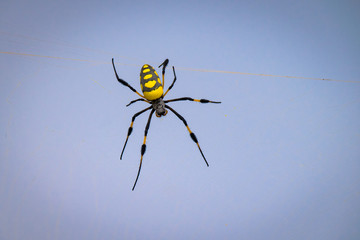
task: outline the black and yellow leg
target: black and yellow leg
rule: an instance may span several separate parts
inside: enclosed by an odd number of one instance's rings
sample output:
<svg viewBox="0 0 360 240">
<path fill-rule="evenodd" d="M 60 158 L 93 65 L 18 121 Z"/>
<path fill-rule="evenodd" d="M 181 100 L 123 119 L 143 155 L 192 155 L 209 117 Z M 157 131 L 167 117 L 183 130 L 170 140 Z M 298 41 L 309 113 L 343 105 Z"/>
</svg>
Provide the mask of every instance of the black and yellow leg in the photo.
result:
<svg viewBox="0 0 360 240">
<path fill-rule="evenodd" d="M 217 103 L 217 104 L 221 103 L 221 102 L 206 100 L 208 99 L 195 99 L 188 97 L 184 97 L 180 98 L 167 100 L 164 101 L 165 103 L 179 101 L 184 101 L 188 100 L 189 101 L 193 101 L 203 103 Z"/>
<path fill-rule="evenodd" d="M 136 117 L 145 112 L 151 109 L 153 107 L 151 106 L 135 114 L 134 115 L 132 118 L 131 124 L 128 130 L 128 131 L 125 143 L 122 151 L 120 157 L 120 161 L 122 158 L 122 156 L 127 143 L 128 139 L 132 132 L 133 128 L 133 124 L 136 118 Z"/>
<path fill-rule="evenodd" d="M 140 97 L 145 98 L 145 97 L 136 91 L 132 86 L 122 79 L 120 78 L 119 77 L 115 68 L 114 61 L 113 57 L 112 60 L 113 67 L 116 77 L 119 82 L 125 86 L 129 87 L 132 91 L 139 95 Z"/>
<path fill-rule="evenodd" d="M 127 107 L 132 104 L 138 101 L 143 101 L 149 103 L 150 104 L 152 103 L 142 98 L 140 98 L 132 101 L 128 104 L 125 106 Z"/>
<path fill-rule="evenodd" d="M 183 121 L 183 122 L 190 134 L 191 139 L 196 143 L 199 149 L 201 154 L 207 165 L 208 167 L 209 165 L 201 149 L 197 139 L 196 135 L 192 132 L 187 124 L 186 120 L 178 113 L 173 109 L 170 107 L 166 105 L 165 106 L 165 107 L 172 111 L 179 119 Z"/>
<path fill-rule="evenodd" d="M 176 79 L 175 69 L 174 66 L 172 67 L 174 75 L 174 79 L 172 83 L 167 90 L 163 96 L 164 98 L 166 94 L 171 90 L 173 86 L 176 81 L 177 77 Z"/>
<path fill-rule="evenodd" d="M 143 144 L 141 148 L 141 156 L 139 168 L 137 176 L 133 187 L 132 189 L 133 191 L 135 187 L 138 180 L 141 169 L 143 156 L 146 150 L 146 141 L 148 130 L 150 126 L 151 118 L 155 110 L 153 108 L 152 111 L 150 113 L 149 117 L 145 130 L 144 139 Z"/>
<path fill-rule="evenodd" d="M 162 65 L 163 69 L 162 67 L 162 82 L 163 88 L 165 86 L 164 83 L 165 70 L 168 64 L 169 60 L 167 58 L 160 66 L 159 64 L 159 69 Z"/>
</svg>

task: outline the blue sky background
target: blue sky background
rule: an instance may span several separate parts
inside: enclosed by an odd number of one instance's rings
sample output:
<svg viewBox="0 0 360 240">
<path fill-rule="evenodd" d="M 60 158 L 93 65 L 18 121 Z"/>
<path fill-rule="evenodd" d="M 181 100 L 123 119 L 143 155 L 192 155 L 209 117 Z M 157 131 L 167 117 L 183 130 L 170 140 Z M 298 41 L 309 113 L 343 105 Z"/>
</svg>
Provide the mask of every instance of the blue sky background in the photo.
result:
<svg viewBox="0 0 360 240">
<path fill-rule="evenodd" d="M 0 2 L 0 132 L 0 239 L 317 239 L 359 239 L 360 235 L 360 43 L 360 5 L 358 1 L 84 1 L 15 1 Z M 148 106 L 143 101 L 127 107 L 124 106 L 138 96 L 117 82 L 110 62 L 114 56 L 119 75 L 140 91 L 139 71 L 144 62 L 156 67 L 167 57 L 176 68 L 178 80 L 167 98 L 186 96 L 221 101 L 221 105 L 179 102 L 170 105 L 186 118 L 190 127 L 196 134 L 211 167 L 207 167 L 182 122 L 170 113 L 165 118 L 152 118 L 141 174 L 135 192 L 131 189 L 137 173 L 147 113 L 137 118 L 122 161 L 119 157 L 133 114 Z M 189 68 L 331 79 L 352 81 L 328 81 L 190 71 L 184 69 Z M 164 84 L 168 87 L 173 77 L 169 67 Z M 57 57 L 53 58 L 10 54 L 5 52 Z"/>
</svg>

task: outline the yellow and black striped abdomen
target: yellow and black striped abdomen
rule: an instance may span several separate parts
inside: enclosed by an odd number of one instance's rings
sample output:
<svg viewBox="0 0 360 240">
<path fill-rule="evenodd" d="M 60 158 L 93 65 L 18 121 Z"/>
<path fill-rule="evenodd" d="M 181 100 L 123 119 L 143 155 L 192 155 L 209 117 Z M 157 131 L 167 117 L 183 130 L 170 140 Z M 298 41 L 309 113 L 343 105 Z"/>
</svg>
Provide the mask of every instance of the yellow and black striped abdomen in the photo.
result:
<svg viewBox="0 0 360 240">
<path fill-rule="evenodd" d="M 144 64 L 142 68 L 140 74 L 140 81 L 141 89 L 146 99 L 151 101 L 160 98 L 163 94 L 163 87 L 160 79 L 157 73 L 153 67 L 147 64 Z"/>
</svg>

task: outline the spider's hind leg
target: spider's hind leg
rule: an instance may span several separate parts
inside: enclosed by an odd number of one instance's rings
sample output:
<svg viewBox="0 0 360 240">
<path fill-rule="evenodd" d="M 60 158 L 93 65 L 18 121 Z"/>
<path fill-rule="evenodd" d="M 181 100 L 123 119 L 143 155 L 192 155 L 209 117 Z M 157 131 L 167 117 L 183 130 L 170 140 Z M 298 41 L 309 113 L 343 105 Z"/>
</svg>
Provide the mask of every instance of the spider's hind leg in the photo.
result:
<svg viewBox="0 0 360 240">
<path fill-rule="evenodd" d="M 112 63 L 115 74 L 118 81 L 125 86 L 129 87 L 132 91 L 139 95 L 140 97 L 145 98 L 145 97 L 138 92 L 129 84 L 124 80 L 120 78 L 119 77 L 116 70 L 114 63 L 114 58 L 112 58 Z"/>
<path fill-rule="evenodd" d="M 164 98 L 166 94 L 171 90 L 174 85 L 174 83 L 175 83 L 177 79 L 174 66 L 171 68 L 173 69 L 174 79 L 172 83 L 167 90 L 163 96 Z"/>
<path fill-rule="evenodd" d="M 169 60 L 168 59 L 164 59 L 166 60 L 160 65 L 159 64 L 159 69 L 162 65 L 163 69 L 162 67 L 162 84 L 164 88 L 164 80 L 165 70 L 168 64 Z"/>
</svg>

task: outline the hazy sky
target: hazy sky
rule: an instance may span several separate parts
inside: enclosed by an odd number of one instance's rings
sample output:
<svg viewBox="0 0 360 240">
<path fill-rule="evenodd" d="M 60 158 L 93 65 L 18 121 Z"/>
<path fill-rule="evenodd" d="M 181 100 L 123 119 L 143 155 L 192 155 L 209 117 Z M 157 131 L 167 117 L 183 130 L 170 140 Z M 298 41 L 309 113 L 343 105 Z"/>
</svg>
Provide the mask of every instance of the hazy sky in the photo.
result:
<svg viewBox="0 0 360 240">
<path fill-rule="evenodd" d="M 0 239 L 299 239 L 360 239 L 360 212 L 360 5 L 358 1 L 92 1 L 20 1 L 0 2 L 0 131 Z M 166 117 L 152 119 L 141 174 L 135 191 L 131 191 L 138 169 L 142 142 L 148 113 L 138 116 L 121 162 L 119 158 L 133 114 L 149 106 L 142 101 L 126 107 L 137 95 L 117 82 L 111 64 L 114 56 L 118 74 L 139 91 L 139 70 L 145 62 L 157 68 L 166 58 L 170 60 L 166 75 L 165 89 L 173 79 L 171 66 L 175 66 L 178 82 L 165 98 L 190 97 L 221 101 L 221 104 L 204 104 L 193 102 L 178 102 L 169 104 L 184 117 L 197 137 L 210 166 L 206 165 L 182 122 L 170 112 Z M 214 70 L 338 80 L 334 81 L 222 73 Z M 208 72 L 190 71 L 189 68 L 212 70 Z"/>
</svg>

